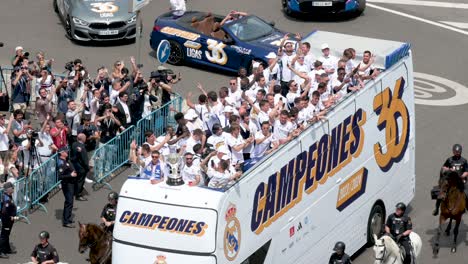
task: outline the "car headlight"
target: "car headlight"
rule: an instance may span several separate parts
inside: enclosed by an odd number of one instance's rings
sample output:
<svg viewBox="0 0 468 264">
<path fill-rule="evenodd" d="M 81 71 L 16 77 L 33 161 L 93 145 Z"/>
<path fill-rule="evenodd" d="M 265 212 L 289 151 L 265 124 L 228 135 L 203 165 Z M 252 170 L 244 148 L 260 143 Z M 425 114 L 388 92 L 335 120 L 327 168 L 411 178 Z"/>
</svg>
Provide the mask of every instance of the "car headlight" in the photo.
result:
<svg viewBox="0 0 468 264">
<path fill-rule="evenodd" d="M 137 19 L 137 15 L 134 15 L 129 19 L 127 21 L 128 24 L 135 23 Z"/>
<path fill-rule="evenodd" d="M 90 24 L 86 21 L 75 17 L 73 17 L 73 22 L 77 25 L 83 26 L 87 26 Z"/>
</svg>

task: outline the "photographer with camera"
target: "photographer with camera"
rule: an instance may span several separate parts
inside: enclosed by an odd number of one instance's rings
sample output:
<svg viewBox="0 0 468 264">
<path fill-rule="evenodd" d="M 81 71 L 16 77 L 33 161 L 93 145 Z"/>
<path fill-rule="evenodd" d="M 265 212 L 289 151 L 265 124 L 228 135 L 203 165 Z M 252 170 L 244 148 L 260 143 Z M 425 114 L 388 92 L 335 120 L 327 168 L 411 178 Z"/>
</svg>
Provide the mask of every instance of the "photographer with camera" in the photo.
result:
<svg viewBox="0 0 468 264">
<path fill-rule="evenodd" d="M 28 64 L 26 59 L 25 63 L 21 63 L 21 66 L 15 66 L 13 73 L 12 71 L 11 80 L 12 96 L 13 110 L 21 110 L 25 112 L 29 103 L 30 96 L 31 90 L 31 81 L 33 80 L 33 76 L 30 74 Z"/>
<path fill-rule="evenodd" d="M 77 133 L 78 127 L 81 123 L 81 115 L 84 109 L 84 104 L 81 104 L 78 108 L 77 106 L 75 102 L 76 101 L 69 101 L 68 104 L 68 110 L 66 114 L 66 118 L 67 124 L 71 132 L 70 135 L 71 136 L 69 142 L 71 144 L 73 144 L 76 140 Z"/>
<path fill-rule="evenodd" d="M 68 101 L 73 100 L 74 100 L 74 92 L 68 83 L 69 83 L 67 79 L 65 78 L 63 79 L 59 79 L 59 83 L 56 88 L 55 92 L 57 99 L 57 113 L 60 113 L 65 114 L 68 110 Z"/>
<path fill-rule="evenodd" d="M 18 45 L 15 49 L 15 55 L 12 60 L 12 66 L 14 67 L 21 66 L 22 63 L 24 59 L 28 59 L 29 55 L 30 55 L 29 52 L 25 52 L 23 51 L 23 47 L 19 46 Z"/>
<path fill-rule="evenodd" d="M 82 64 L 82 63 L 81 59 L 75 59 L 72 64 L 73 65 L 70 65 L 71 61 L 65 65 L 65 69 L 69 71 L 68 78 L 69 76 L 69 84 L 75 94 L 74 99 L 78 98 L 82 98 L 81 97 L 83 90 L 84 80 L 88 79 L 89 75 L 87 70 L 86 69 Z"/>
<path fill-rule="evenodd" d="M 37 151 L 37 147 L 41 147 L 44 145 L 39 137 L 39 133 L 33 129 L 29 129 L 27 132 L 27 138 L 21 144 L 23 147 L 23 156 L 24 174 L 26 177 L 36 168 L 40 166 L 41 162 L 38 155 Z"/>
<path fill-rule="evenodd" d="M 34 74 L 38 79 L 40 76 L 41 69 L 44 69 L 44 67 L 47 71 L 52 72 L 52 64 L 54 61 L 54 59 L 49 59 L 47 60 L 46 61 L 44 52 L 40 51 L 36 54 L 36 56 L 37 62 L 33 62 L 33 70 Z"/>
<path fill-rule="evenodd" d="M 94 87 L 102 92 L 100 93 L 109 95 L 111 91 L 112 80 L 109 76 L 108 70 L 106 67 L 102 66 L 97 70 L 97 75 L 94 81 Z"/>
</svg>

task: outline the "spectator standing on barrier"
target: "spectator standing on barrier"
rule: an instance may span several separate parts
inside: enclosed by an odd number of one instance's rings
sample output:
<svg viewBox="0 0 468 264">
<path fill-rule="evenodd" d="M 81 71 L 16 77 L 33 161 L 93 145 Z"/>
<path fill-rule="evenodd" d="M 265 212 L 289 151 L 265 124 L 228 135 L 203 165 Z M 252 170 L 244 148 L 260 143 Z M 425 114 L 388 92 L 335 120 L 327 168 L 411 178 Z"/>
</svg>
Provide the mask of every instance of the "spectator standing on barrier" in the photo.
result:
<svg viewBox="0 0 468 264">
<path fill-rule="evenodd" d="M 69 101 L 68 104 L 68 110 L 66 114 L 67 125 L 70 130 L 70 139 L 71 139 L 69 143 L 72 144 L 76 141 L 77 133 L 78 126 L 81 124 L 81 116 L 84 109 L 84 105 L 82 104 L 77 108 L 75 101 Z"/>
<path fill-rule="evenodd" d="M 75 193 L 75 199 L 79 201 L 88 201 L 83 195 L 87 193 L 84 189 L 84 185 L 86 177 L 89 171 L 90 171 L 89 164 L 88 154 L 85 146 L 86 138 L 86 134 L 80 133 L 77 137 L 77 141 L 72 144 L 71 151 L 71 159 L 70 159 L 77 174 L 74 195 Z"/>
<path fill-rule="evenodd" d="M 39 96 L 36 100 L 36 111 L 38 115 L 39 122 L 42 123 L 45 121 L 47 116 L 52 116 L 53 105 L 52 104 L 53 93 L 46 90 L 46 88 L 40 88 L 39 91 Z"/>
<path fill-rule="evenodd" d="M 65 199 L 64 203 L 64 207 L 62 219 L 62 223 L 63 227 L 70 228 L 76 228 L 73 224 L 74 222 L 72 219 L 72 213 L 74 197 L 77 183 L 77 173 L 72 165 L 68 159 L 68 152 L 65 150 L 61 150 L 59 154 L 58 167 L 58 176 L 61 181 L 62 192 L 63 192 Z"/>
<path fill-rule="evenodd" d="M 17 213 L 17 207 L 13 200 L 14 185 L 10 182 L 6 182 L 3 186 L 4 191 L 2 196 L 1 211 L 1 217 L 2 225 L 0 237 L 0 258 L 8 258 L 8 254 L 15 254 L 17 251 L 12 250 L 10 246 L 10 236 L 15 219 L 18 220 Z"/>
<path fill-rule="evenodd" d="M 59 118 L 55 118 L 55 127 L 51 129 L 50 133 L 52 137 L 53 141 L 55 145 L 59 150 L 68 148 L 68 143 L 67 139 L 68 129 L 64 124 L 63 120 Z"/>
<path fill-rule="evenodd" d="M 117 206 L 119 194 L 113 191 L 108 194 L 108 199 L 109 203 L 105 205 L 101 213 L 101 221 L 102 221 L 101 225 L 103 226 L 104 230 L 112 234 L 114 228 Z"/>
<path fill-rule="evenodd" d="M 37 153 L 39 156 L 41 164 L 47 161 L 58 149 L 54 144 L 53 140 L 50 134 L 50 132 L 51 128 L 49 124 L 50 116 L 47 116 L 45 121 L 43 123 L 41 131 L 39 134 L 39 139 L 42 143 L 42 145 L 38 146 L 37 149 Z"/>
<path fill-rule="evenodd" d="M 120 121 L 121 125 L 121 129 L 123 130 L 131 125 L 132 119 L 132 114 L 130 109 L 128 105 L 127 104 L 129 96 L 126 92 L 121 92 L 120 91 L 118 100 L 113 109 L 114 114 L 116 118 Z"/>
<path fill-rule="evenodd" d="M 31 259 L 34 264 L 51 264 L 58 263 L 59 261 L 59 257 L 57 251 L 49 242 L 50 234 L 46 231 L 42 231 L 39 233 L 39 237 L 40 243 L 36 245 L 31 254 Z"/>
<path fill-rule="evenodd" d="M 0 157 L 2 161 L 5 161 L 6 156 L 9 149 L 9 138 L 8 134 L 11 128 L 14 118 L 13 120 L 14 115 L 12 113 L 10 116 L 9 121 L 7 126 L 5 123 L 6 114 L 0 114 Z"/>
</svg>

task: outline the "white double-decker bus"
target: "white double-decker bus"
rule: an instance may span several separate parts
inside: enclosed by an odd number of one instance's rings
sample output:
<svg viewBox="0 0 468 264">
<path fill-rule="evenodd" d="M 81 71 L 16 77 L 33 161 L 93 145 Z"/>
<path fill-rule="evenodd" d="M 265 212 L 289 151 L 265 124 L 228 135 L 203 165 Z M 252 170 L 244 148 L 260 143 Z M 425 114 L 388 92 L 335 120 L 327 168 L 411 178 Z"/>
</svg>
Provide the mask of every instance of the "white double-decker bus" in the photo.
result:
<svg viewBox="0 0 468 264">
<path fill-rule="evenodd" d="M 164 183 L 153 185 L 141 180 L 128 179 L 121 189 L 114 233 L 113 264 L 144 263 L 171 264 L 280 263 L 302 264 L 327 263 L 335 241 L 344 241 L 347 246 L 347 252 L 353 254 L 372 240 L 372 234 L 380 234 L 386 217 L 392 212 L 397 202 L 411 203 L 415 190 L 415 132 L 413 70 L 412 58 L 409 44 L 319 31 L 312 34 L 305 39 L 313 47 L 319 47 L 323 43 L 329 43 L 333 50 L 341 51 L 352 46 L 360 55 L 365 50 L 372 50 L 377 56 L 375 64 L 383 72 L 375 79 L 367 82 L 365 88 L 355 93 L 349 94 L 327 113 L 327 119 L 312 125 L 296 138 L 266 157 L 245 173 L 239 181 L 224 191 L 200 187 L 180 186 L 170 186 Z M 319 56 L 319 49 L 311 49 Z"/>
</svg>

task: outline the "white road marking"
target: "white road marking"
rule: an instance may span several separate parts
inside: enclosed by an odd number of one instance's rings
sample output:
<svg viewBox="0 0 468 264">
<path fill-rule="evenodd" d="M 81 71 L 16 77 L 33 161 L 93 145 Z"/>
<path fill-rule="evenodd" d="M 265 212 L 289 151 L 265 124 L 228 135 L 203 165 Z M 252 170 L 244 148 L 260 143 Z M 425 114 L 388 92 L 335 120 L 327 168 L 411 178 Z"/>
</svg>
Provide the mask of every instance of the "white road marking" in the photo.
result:
<svg viewBox="0 0 468 264">
<path fill-rule="evenodd" d="M 462 29 L 468 29 L 468 23 L 461 22 L 457 22 L 443 21 L 439 21 L 439 22 L 450 25 L 454 27 L 455 27 Z"/>
<path fill-rule="evenodd" d="M 453 106 L 467 104 L 468 102 L 468 87 L 448 79 L 424 73 L 414 72 L 414 76 L 415 102 L 416 104 L 436 106 Z M 437 99 L 437 97 L 443 98 L 445 99 Z M 448 93 L 450 97 L 446 98 Z"/>
<path fill-rule="evenodd" d="M 421 6 L 434 7 L 448 8 L 461 9 L 468 9 L 468 4 L 464 3 L 449 3 L 445 2 L 427 1 L 404 0 L 367 0 L 367 2 L 372 3 L 392 4 L 405 5 Z"/>
<path fill-rule="evenodd" d="M 383 7 L 368 3 L 367 6 L 397 15 L 415 20 L 425 23 L 429 24 L 446 29 L 462 34 L 468 36 L 468 31 L 466 31 L 456 28 L 437 22 L 426 19 L 412 15 L 398 11 Z"/>
</svg>

